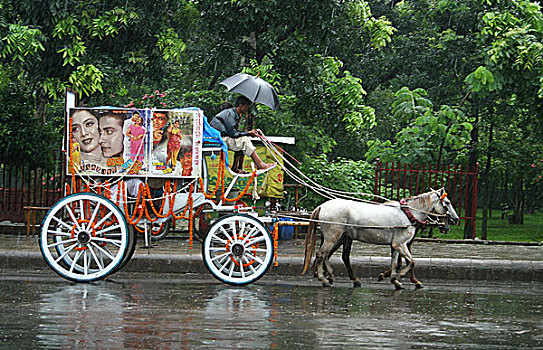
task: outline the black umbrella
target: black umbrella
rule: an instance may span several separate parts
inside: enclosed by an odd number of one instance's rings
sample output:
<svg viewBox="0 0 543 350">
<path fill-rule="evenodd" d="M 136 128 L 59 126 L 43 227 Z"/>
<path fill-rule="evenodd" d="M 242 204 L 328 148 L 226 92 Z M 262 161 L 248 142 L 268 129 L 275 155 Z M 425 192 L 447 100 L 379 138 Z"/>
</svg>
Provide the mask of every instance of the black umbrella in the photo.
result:
<svg viewBox="0 0 543 350">
<path fill-rule="evenodd" d="M 271 85 L 264 80 L 258 77 L 243 73 L 239 73 L 220 82 L 220 84 L 225 85 L 229 92 L 235 92 L 243 95 L 250 99 L 253 102 L 261 103 L 268 106 L 274 110 L 279 106 L 279 99 L 277 93 L 272 85 Z"/>
</svg>

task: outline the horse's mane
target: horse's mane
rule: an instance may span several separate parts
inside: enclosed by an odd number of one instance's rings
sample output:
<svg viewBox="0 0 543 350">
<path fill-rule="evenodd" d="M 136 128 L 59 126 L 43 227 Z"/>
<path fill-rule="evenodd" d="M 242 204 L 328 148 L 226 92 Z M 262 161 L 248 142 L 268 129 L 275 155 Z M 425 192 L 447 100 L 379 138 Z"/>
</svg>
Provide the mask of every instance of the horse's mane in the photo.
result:
<svg viewBox="0 0 543 350">
<path fill-rule="evenodd" d="M 418 204 L 424 207 L 429 207 L 431 204 L 431 196 L 434 192 L 432 190 L 431 192 L 425 193 L 412 197 L 408 198 L 407 200 L 416 204 Z"/>
<path fill-rule="evenodd" d="M 405 199 L 409 202 L 413 202 L 413 204 L 417 205 L 417 204 L 422 206 L 424 207 L 428 207 L 432 205 L 431 195 L 435 192 L 431 191 L 429 192 L 410 197 L 409 197 Z M 392 201 L 387 201 L 381 204 L 384 205 L 391 205 L 398 202 L 399 201 L 394 201 L 390 200 Z"/>
</svg>

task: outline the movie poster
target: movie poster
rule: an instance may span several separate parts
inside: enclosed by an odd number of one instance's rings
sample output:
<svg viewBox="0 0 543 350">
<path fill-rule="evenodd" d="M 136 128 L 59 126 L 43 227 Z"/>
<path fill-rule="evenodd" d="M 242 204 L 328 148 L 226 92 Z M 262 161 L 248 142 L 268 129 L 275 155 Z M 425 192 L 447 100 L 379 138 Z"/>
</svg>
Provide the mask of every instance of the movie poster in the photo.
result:
<svg viewBox="0 0 543 350">
<path fill-rule="evenodd" d="M 153 110 L 151 118 L 151 132 L 152 136 L 150 158 L 150 175 L 155 176 L 178 177 L 199 177 L 203 126 L 203 114 L 201 110 L 197 109 L 178 109 L 174 110 Z"/>
<path fill-rule="evenodd" d="M 68 175 L 73 171 L 80 175 L 128 176 L 178 177 L 200 177 L 200 167 L 203 114 L 201 110 L 194 108 L 189 109 L 167 110 L 100 108 L 71 108 L 68 115 Z"/>
</svg>

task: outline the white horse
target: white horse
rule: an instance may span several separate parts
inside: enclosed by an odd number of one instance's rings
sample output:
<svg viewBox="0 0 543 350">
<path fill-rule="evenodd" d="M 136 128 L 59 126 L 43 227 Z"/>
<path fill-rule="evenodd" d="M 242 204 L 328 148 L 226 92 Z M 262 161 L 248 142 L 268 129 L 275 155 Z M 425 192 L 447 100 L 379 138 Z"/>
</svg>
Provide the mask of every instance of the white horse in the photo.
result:
<svg viewBox="0 0 543 350">
<path fill-rule="evenodd" d="M 382 245 L 390 245 L 392 249 L 392 259 L 390 269 L 391 282 L 398 289 L 403 288 L 399 279 L 404 276 L 414 268 L 414 261 L 407 245 L 413 239 L 417 227 L 424 224 L 429 215 L 447 217 L 448 221 L 454 224 L 458 222 L 459 218 L 444 189 L 431 191 L 427 193 L 398 202 L 389 202 L 382 204 L 365 203 L 341 199 L 335 199 L 325 202 L 314 210 L 311 216 L 311 220 L 305 242 L 305 258 L 303 274 L 307 272 L 315 248 L 316 234 L 316 222 L 320 223 L 323 239 L 323 243 L 316 255 L 315 265 L 317 270 L 317 276 L 324 286 L 331 286 L 331 281 L 325 277 L 325 272 L 332 280 L 333 271 L 329 261 L 330 253 L 342 244 L 353 240 Z M 403 257 L 408 264 L 399 271 L 396 271 L 398 257 Z M 356 287 L 360 283 L 349 270 L 350 277 Z"/>
</svg>

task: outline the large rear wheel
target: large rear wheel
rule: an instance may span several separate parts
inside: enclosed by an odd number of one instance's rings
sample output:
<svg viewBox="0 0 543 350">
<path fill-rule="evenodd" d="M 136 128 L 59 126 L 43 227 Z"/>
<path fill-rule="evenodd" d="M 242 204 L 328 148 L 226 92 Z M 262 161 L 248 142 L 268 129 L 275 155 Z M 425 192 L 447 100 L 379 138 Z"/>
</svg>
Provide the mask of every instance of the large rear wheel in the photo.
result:
<svg viewBox="0 0 543 350">
<path fill-rule="evenodd" d="M 40 249 L 44 258 L 49 266 L 58 274 L 67 279 L 78 282 L 89 282 L 101 279 L 115 272 L 127 262 L 127 258 L 132 251 L 135 244 L 134 232 L 129 229 L 122 211 L 111 201 L 99 195 L 88 193 L 78 193 L 63 198 L 52 207 L 43 220 L 40 238 Z"/>
<path fill-rule="evenodd" d="M 233 285 L 245 285 L 254 282 L 264 275 L 271 265 L 274 253 L 273 241 L 270 234 L 262 222 L 250 215 L 232 214 L 220 218 L 211 226 L 202 246 L 203 258 L 207 267 L 213 276 L 222 282 Z"/>
</svg>

